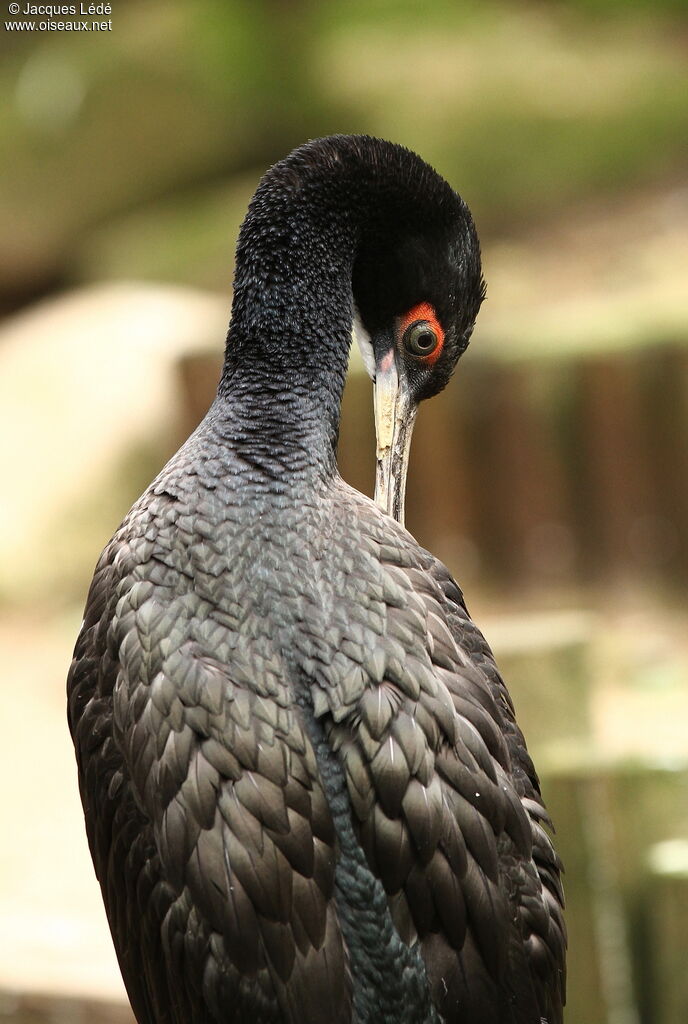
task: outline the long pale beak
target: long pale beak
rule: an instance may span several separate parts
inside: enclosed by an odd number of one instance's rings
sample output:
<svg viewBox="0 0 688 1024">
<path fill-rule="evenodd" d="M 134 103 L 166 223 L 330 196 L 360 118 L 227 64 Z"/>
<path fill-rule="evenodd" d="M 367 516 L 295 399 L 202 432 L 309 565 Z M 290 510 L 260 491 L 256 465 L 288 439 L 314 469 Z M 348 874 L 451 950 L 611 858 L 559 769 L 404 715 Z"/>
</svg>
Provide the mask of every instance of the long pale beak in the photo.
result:
<svg viewBox="0 0 688 1024">
<path fill-rule="evenodd" d="M 390 349 L 376 364 L 374 384 L 374 403 L 377 446 L 377 463 L 375 501 L 385 512 L 404 525 L 406 481 L 411 440 L 417 405 L 410 395 L 403 377 L 400 382 L 394 356 L 394 350 Z"/>
</svg>

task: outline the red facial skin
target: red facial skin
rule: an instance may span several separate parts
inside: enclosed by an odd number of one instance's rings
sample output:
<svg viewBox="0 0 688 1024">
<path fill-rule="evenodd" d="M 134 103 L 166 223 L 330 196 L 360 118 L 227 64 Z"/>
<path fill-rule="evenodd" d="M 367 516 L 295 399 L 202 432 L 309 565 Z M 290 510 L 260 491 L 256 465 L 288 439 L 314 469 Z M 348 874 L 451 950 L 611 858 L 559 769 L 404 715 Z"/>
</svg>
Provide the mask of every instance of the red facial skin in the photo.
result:
<svg viewBox="0 0 688 1024">
<path fill-rule="evenodd" d="M 400 340 L 408 327 L 417 321 L 427 321 L 437 335 L 438 343 L 435 349 L 427 355 L 414 357 L 421 363 L 430 366 L 436 362 L 442 352 L 445 334 L 432 305 L 426 301 L 413 306 L 404 316 L 397 319 L 397 339 Z"/>
</svg>

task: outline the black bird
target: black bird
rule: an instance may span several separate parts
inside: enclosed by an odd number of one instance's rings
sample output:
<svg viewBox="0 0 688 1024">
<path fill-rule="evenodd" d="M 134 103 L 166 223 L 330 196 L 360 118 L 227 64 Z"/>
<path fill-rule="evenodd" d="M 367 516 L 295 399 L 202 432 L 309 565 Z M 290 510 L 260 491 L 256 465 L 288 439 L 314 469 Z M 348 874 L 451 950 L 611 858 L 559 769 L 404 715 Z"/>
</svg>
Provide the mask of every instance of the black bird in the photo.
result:
<svg viewBox="0 0 688 1024">
<path fill-rule="evenodd" d="M 559 862 L 544 826 L 549 820 L 507 689 L 450 573 L 388 514 L 340 480 L 335 458 L 341 398 L 354 319 L 376 387 L 380 499 L 395 516 L 402 516 L 405 460 L 415 405 L 444 387 L 469 338 L 483 294 L 478 238 L 466 205 L 429 166 L 401 146 L 366 137 L 333 137 L 304 145 L 266 173 L 251 203 L 238 242 L 233 308 L 218 396 L 203 422 L 127 515 L 97 564 L 68 680 L 69 714 L 90 846 L 128 996 L 139 1024 L 231 1022 L 310 1024 L 536 1024 L 562 1021 L 565 946 Z"/>
</svg>

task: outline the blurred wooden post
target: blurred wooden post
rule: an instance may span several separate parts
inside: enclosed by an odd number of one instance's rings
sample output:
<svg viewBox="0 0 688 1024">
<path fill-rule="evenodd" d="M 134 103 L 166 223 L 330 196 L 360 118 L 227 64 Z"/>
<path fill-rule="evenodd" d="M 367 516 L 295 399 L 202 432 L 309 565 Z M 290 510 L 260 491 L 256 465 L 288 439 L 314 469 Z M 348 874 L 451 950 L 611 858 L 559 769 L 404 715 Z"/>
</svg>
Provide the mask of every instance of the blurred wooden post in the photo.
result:
<svg viewBox="0 0 688 1024">
<path fill-rule="evenodd" d="M 644 410 L 644 421 L 649 437 L 649 470 L 653 492 L 656 496 L 657 512 L 654 534 L 649 536 L 648 568 L 658 575 L 662 573 L 675 582 L 688 579 L 688 355 L 683 347 L 666 345 L 659 348 L 653 348 L 644 356 L 642 379 Z"/>
<path fill-rule="evenodd" d="M 579 428 L 584 452 L 584 469 L 588 492 L 582 494 L 587 506 L 581 517 L 587 540 L 587 568 L 591 577 L 598 578 L 609 573 L 625 576 L 633 566 L 634 556 L 632 538 L 637 522 L 652 516 L 654 509 L 648 467 L 651 456 L 647 449 L 647 434 L 640 397 L 637 360 L 622 354 L 587 360 L 581 363 L 580 376 L 582 390 Z"/>
<path fill-rule="evenodd" d="M 648 876 L 645 888 L 645 920 L 648 929 L 649 949 L 648 975 L 651 986 L 646 998 L 647 1024 L 685 1024 L 688 1019 L 688 838 L 664 841 L 651 847 L 648 858 Z"/>
<path fill-rule="evenodd" d="M 465 579 L 463 552 L 466 538 L 475 534 L 475 520 L 473 502 L 474 491 L 468 484 L 461 399 L 448 392 L 420 406 L 411 452 L 407 499 L 407 526 L 420 543 L 446 562 L 459 577 Z"/>
<path fill-rule="evenodd" d="M 566 916 L 570 942 L 569 973 L 572 980 L 566 1024 L 686 1024 L 686 974 L 684 964 L 688 950 L 688 869 L 681 860 L 681 871 L 667 870 L 667 859 L 651 853 L 656 842 L 683 835 L 684 839 L 678 846 L 660 843 L 661 849 L 684 850 L 688 848 L 688 765 L 670 767 L 648 764 L 596 766 L 588 755 L 570 768 L 550 767 L 538 757 L 538 765 L 543 776 L 543 795 L 557 827 L 557 849 L 565 864 Z M 649 883 L 646 868 L 648 856 L 653 867 Z"/>
<path fill-rule="evenodd" d="M 654 956 L 654 939 L 648 924 L 649 909 L 644 893 L 647 859 L 654 844 L 681 837 L 688 841 L 688 763 L 670 765 L 647 763 L 617 765 L 610 780 L 609 817 L 614 838 L 614 856 L 626 917 L 628 921 L 637 997 L 643 1013 L 643 1024 L 658 1024 L 654 1009 L 657 996 L 656 982 L 651 973 Z"/>
<path fill-rule="evenodd" d="M 466 463 L 465 475 L 471 486 L 474 533 L 489 572 L 518 583 L 551 582 L 569 578 L 574 569 L 573 535 L 568 510 L 566 465 L 562 457 L 559 418 L 559 399 L 562 389 L 562 367 L 560 362 L 537 365 L 530 361 L 512 364 L 490 359 L 476 359 L 462 370 L 462 377 Z"/>
<path fill-rule="evenodd" d="M 557 827 L 556 846 L 565 866 L 566 919 L 569 938 L 568 973 L 570 980 L 565 1018 L 567 1024 L 639 1024 L 631 984 L 631 965 L 608 814 L 609 806 L 608 778 L 605 771 L 583 764 L 547 775 L 543 780 L 543 796 Z"/>
<path fill-rule="evenodd" d="M 184 437 L 194 430 L 206 413 L 215 396 L 222 366 L 223 355 L 221 350 L 212 349 L 205 352 L 191 353 L 179 359 L 177 365 L 177 372 L 184 400 L 184 408 L 182 412 L 182 428 Z"/>
</svg>

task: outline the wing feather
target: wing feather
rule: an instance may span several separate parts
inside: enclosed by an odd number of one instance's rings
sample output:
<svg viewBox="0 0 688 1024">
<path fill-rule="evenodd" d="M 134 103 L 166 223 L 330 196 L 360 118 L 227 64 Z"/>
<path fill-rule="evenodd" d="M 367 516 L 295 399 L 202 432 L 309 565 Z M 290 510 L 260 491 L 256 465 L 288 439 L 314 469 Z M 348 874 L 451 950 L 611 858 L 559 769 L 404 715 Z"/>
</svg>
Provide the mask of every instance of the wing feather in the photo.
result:
<svg viewBox="0 0 688 1024">
<path fill-rule="evenodd" d="M 213 620 L 211 605 L 192 600 L 184 577 L 162 573 L 177 588 L 164 592 L 145 578 L 159 544 L 134 539 L 125 529 L 106 550 L 95 576 L 69 679 L 70 724 L 75 741 L 91 848 L 125 981 L 139 1021 L 179 1023 L 207 1019 L 273 1021 L 350 1020 L 351 986 L 334 900 L 336 837 L 312 747 L 269 645 L 250 662 L 236 651 L 224 661 L 223 655 L 236 646 L 227 626 Z"/>
<path fill-rule="evenodd" d="M 362 612 L 353 655 L 364 671 L 354 687 L 331 686 L 320 700 L 319 714 L 344 768 L 357 833 L 370 866 L 383 883 L 397 931 L 408 944 L 421 944 L 434 1000 L 449 1022 L 467 1019 L 559 1023 L 563 998 L 564 935 L 559 863 L 543 824 L 547 821 L 533 767 L 514 717 L 513 706 L 486 644 L 465 610 L 460 592 L 443 566 L 415 545 L 409 535 L 384 520 L 384 541 L 377 519 L 369 515 L 370 533 L 358 531 L 358 543 L 371 553 L 366 573 L 381 576 L 382 628 L 377 634 Z"/>
</svg>

